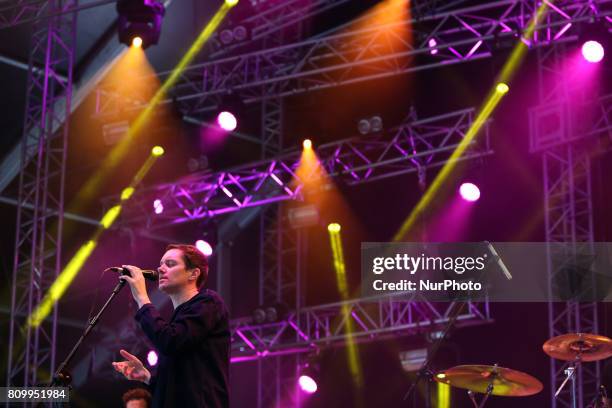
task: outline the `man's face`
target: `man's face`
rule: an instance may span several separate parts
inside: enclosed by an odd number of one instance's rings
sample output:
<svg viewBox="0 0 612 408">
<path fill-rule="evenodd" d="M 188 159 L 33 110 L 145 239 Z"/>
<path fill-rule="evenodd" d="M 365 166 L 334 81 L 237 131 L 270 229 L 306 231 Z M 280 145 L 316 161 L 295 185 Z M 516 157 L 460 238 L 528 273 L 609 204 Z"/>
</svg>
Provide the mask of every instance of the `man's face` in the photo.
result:
<svg viewBox="0 0 612 408">
<path fill-rule="evenodd" d="M 143 399 L 132 399 L 126 403 L 126 408 L 148 408 L 147 402 Z"/>
<path fill-rule="evenodd" d="M 161 291 L 168 294 L 175 293 L 180 289 L 190 284 L 195 281 L 196 273 L 192 270 L 188 271 L 184 262 L 182 250 L 176 249 L 169 249 L 163 256 L 160 262 L 160 267 L 158 268 L 159 276 L 159 281 L 158 286 Z"/>
</svg>

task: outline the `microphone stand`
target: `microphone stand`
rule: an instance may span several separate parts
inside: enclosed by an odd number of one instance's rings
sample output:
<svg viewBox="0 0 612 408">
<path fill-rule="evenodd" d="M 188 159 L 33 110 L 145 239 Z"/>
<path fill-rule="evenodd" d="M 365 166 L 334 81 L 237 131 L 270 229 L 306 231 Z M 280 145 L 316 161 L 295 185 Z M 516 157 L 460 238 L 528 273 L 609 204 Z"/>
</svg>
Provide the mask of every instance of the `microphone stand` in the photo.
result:
<svg viewBox="0 0 612 408">
<path fill-rule="evenodd" d="M 51 381 L 50 387 L 58 386 L 69 387 L 72 380 L 71 374 L 67 369 L 68 365 L 85 339 L 94 328 L 103 313 L 112 300 L 119 292 L 126 283 L 124 280 L 119 280 L 108 299 L 104 304 L 99 311 L 93 318 L 89 320 L 88 324 L 83 333 L 74 346 L 64 361 L 60 364 Z"/>
</svg>

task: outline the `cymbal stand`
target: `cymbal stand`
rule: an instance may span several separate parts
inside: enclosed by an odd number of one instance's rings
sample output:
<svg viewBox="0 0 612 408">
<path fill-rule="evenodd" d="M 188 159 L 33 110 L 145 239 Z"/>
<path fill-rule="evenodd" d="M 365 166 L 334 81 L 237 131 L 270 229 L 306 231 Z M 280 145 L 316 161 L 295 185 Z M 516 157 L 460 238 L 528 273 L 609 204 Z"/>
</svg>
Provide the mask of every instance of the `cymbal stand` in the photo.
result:
<svg viewBox="0 0 612 408">
<path fill-rule="evenodd" d="M 475 396 L 475 392 L 468 390 L 468 395 L 473 404 L 475 408 L 483 408 L 487 400 L 492 393 L 494 388 L 494 381 L 497 376 L 497 364 L 494 365 L 494 370 L 492 371 L 490 380 L 483 398 L 479 404 L 476 400 Z"/>
<path fill-rule="evenodd" d="M 581 361 L 580 355 L 578 355 L 575 361 L 571 363 L 564 371 L 566 377 L 555 393 L 554 396 L 556 399 L 560 393 L 570 379 L 571 381 L 572 408 L 577 408 L 576 389 L 576 371 L 578 368 Z"/>
</svg>

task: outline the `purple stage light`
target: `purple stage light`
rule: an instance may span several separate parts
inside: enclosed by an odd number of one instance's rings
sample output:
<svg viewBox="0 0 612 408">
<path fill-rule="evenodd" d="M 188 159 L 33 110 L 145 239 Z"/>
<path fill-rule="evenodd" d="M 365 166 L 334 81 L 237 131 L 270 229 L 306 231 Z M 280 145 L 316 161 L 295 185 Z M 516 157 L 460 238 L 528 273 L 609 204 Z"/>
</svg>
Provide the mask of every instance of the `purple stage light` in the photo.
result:
<svg viewBox="0 0 612 408">
<path fill-rule="evenodd" d="M 226 111 L 222 111 L 217 117 L 217 122 L 219 126 L 223 129 L 227 131 L 232 131 L 236 129 L 237 125 L 237 120 L 235 116 L 230 112 Z"/>
<path fill-rule="evenodd" d="M 211 245 L 207 242 L 203 240 L 197 240 L 195 244 L 196 248 L 201 252 L 207 257 L 211 256 L 213 252 L 213 249 Z"/>
<path fill-rule="evenodd" d="M 147 361 L 150 366 L 154 366 L 157 364 L 158 360 L 158 356 L 157 354 L 154 350 L 150 350 L 147 355 Z"/>
<path fill-rule="evenodd" d="M 585 60 L 591 63 L 598 63 L 603 59 L 604 55 L 604 48 L 599 42 L 591 40 L 584 43 L 582 47 L 582 54 Z"/>
<path fill-rule="evenodd" d="M 431 55 L 434 55 L 438 53 L 438 49 L 436 48 L 437 44 L 437 42 L 434 38 L 430 38 L 428 42 L 428 47 L 429 45 Z"/>
<path fill-rule="evenodd" d="M 318 388 L 317 384 L 313 378 L 307 375 L 301 375 L 299 378 L 298 382 L 301 389 L 303 391 L 309 394 L 312 394 L 316 392 Z"/>
<path fill-rule="evenodd" d="M 464 200 L 472 202 L 477 201 L 480 197 L 480 190 L 476 185 L 472 183 L 467 182 L 462 184 L 461 185 L 459 191 L 461 196 Z"/>
<path fill-rule="evenodd" d="M 154 210 L 155 214 L 161 214 L 164 210 L 163 204 L 161 200 L 159 199 L 155 199 L 153 203 Z"/>
</svg>

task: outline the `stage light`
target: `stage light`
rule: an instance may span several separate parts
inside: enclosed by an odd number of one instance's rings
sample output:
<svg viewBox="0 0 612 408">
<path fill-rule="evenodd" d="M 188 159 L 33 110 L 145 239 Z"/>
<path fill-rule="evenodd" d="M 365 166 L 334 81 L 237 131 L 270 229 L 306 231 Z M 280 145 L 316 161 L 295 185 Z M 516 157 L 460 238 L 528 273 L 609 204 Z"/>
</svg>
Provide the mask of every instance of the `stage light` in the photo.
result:
<svg viewBox="0 0 612 408">
<path fill-rule="evenodd" d="M 446 374 L 442 373 L 439 373 L 435 376 L 439 379 L 443 379 L 446 378 Z"/>
<path fill-rule="evenodd" d="M 472 202 L 477 201 L 480 197 L 480 191 L 478 187 L 472 183 L 467 182 L 462 184 L 461 185 L 459 191 L 462 198 L 467 201 Z"/>
<path fill-rule="evenodd" d="M 428 42 L 428 45 L 430 49 L 430 53 L 431 55 L 435 55 L 438 53 L 438 49 L 436 48 L 437 44 L 437 42 L 434 38 L 430 38 Z"/>
<path fill-rule="evenodd" d="M 157 353 L 153 350 L 150 350 L 147 355 L 147 361 L 149 365 L 150 366 L 154 366 L 156 365 L 158 361 L 158 357 Z"/>
<path fill-rule="evenodd" d="M 231 7 L 232 7 L 238 4 L 239 0 L 225 0 L 225 4 Z"/>
<path fill-rule="evenodd" d="M 368 118 L 363 118 L 360 120 L 358 122 L 357 128 L 360 134 L 365 135 L 371 133 L 376 133 L 382 131 L 383 127 L 383 119 L 378 115 Z"/>
<path fill-rule="evenodd" d="M 316 382 L 310 375 L 302 374 L 299 378 L 298 382 L 301 389 L 303 391 L 309 394 L 313 394 L 317 391 L 318 387 Z"/>
<path fill-rule="evenodd" d="M 341 226 L 337 223 L 330 223 L 327 228 L 329 232 L 340 232 L 341 228 Z"/>
<path fill-rule="evenodd" d="M 257 324 L 261 324 L 265 322 L 266 317 L 266 313 L 264 309 L 260 307 L 252 311 L 252 315 L 253 323 Z"/>
<path fill-rule="evenodd" d="M 207 257 L 211 256 L 213 252 L 213 248 L 212 247 L 207 241 L 203 240 L 197 240 L 195 244 L 196 248 Z"/>
<path fill-rule="evenodd" d="M 217 122 L 219 126 L 223 129 L 227 131 L 232 131 L 236 129 L 237 125 L 237 120 L 236 118 L 231 112 L 227 111 L 222 111 L 217 117 Z"/>
<path fill-rule="evenodd" d="M 312 149 L 312 141 L 309 139 L 305 139 L 303 142 L 303 147 L 305 150 L 309 150 Z"/>
<path fill-rule="evenodd" d="M 162 156 L 165 152 L 165 150 L 160 146 L 156 146 L 152 148 L 151 153 L 153 156 L 157 157 Z"/>
<path fill-rule="evenodd" d="M 158 43 L 161 31 L 162 20 L 165 13 L 165 9 L 163 4 L 157 1 L 147 0 L 117 0 L 116 9 L 119 15 L 118 22 L 118 31 L 119 41 L 125 45 L 145 48 Z"/>
<path fill-rule="evenodd" d="M 132 46 L 138 48 L 140 48 L 141 47 L 143 42 L 141 37 L 137 36 L 133 38 L 132 42 Z"/>
<path fill-rule="evenodd" d="M 154 210 L 155 214 L 160 214 L 164 211 L 164 207 L 162 201 L 159 199 L 155 199 L 153 203 Z"/>
<path fill-rule="evenodd" d="M 504 94 L 506 94 L 509 90 L 509 86 L 505 83 L 501 82 L 497 84 L 496 88 L 496 92 L 503 95 Z"/>
<path fill-rule="evenodd" d="M 597 41 L 591 40 L 585 42 L 582 47 L 582 54 L 585 60 L 591 63 L 598 63 L 603 59 L 604 55 L 604 49 L 602 45 Z"/>
</svg>

